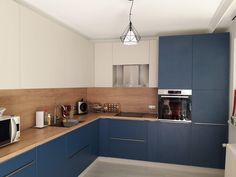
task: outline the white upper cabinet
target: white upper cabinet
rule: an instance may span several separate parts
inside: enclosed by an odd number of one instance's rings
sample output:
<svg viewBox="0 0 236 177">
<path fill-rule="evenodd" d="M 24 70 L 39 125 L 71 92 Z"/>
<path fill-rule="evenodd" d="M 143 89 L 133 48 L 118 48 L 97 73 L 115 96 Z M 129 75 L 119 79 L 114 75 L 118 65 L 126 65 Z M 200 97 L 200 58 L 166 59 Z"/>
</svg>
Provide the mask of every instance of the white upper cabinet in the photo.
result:
<svg viewBox="0 0 236 177">
<path fill-rule="evenodd" d="M 158 40 L 150 40 L 150 53 L 149 70 L 149 87 L 157 87 L 158 85 L 158 56 Z"/>
<path fill-rule="evenodd" d="M 21 58 L 21 76 L 22 88 L 48 88 L 83 87 L 89 87 L 94 85 L 94 50 L 93 43 L 83 38 L 76 33 L 75 33 L 45 17 L 40 15 L 25 7 L 21 7 Z"/>
<path fill-rule="evenodd" d="M 129 45 L 124 45 L 120 42 L 113 43 L 113 65 L 119 65 L 138 64 L 149 64 L 149 46 L 150 44 L 148 40 L 146 41 L 140 41 L 137 45 L 127 46 Z"/>
<path fill-rule="evenodd" d="M 18 4 L 13 1 L 7 0 L 0 0 L 0 61 L 1 65 L 0 74 L 0 89 L 15 89 L 20 87 L 20 69 L 19 65 L 20 61 L 19 56 L 19 8 Z"/>
<path fill-rule="evenodd" d="M 138 45 L 132 46 L 126 46 L 119 42 L 99 42 L 95 44 L 95 87 L 113 87 L 113 65 L 132 65 L 147 64 L 149 69 L 148 78 L 149 76 L 149 87 L 157 87 L 157 82 L 158 56 L 157 58 L 158 52 L 158 40 L 147 40 L 141 41 Z"/>
<path fill-rule="evenodd" d="M 112 71 L 112 43 L 96 43 L 95 46 L 95 87 L 112 87 L 112 80 L 113 76 Z"/>
</svg>

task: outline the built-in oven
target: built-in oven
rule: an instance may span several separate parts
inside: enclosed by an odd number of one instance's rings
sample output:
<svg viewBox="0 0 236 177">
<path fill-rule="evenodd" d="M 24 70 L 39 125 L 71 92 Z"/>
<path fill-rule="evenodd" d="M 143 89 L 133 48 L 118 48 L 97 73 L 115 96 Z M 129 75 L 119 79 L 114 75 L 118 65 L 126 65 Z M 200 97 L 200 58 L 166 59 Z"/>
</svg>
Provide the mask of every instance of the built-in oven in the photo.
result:
<svg viewBox="0 0 236 177">
<path fill-rule="evenodd" d="M 177 121 L 178 120 L 187 121 L 191 121 L 191 116 L 192 96 L 192 90 L 171 89 L 159 89 L 158 92 L 158 118 L 160 119 L 169 120 L 173 120 Z"/>
</svg>

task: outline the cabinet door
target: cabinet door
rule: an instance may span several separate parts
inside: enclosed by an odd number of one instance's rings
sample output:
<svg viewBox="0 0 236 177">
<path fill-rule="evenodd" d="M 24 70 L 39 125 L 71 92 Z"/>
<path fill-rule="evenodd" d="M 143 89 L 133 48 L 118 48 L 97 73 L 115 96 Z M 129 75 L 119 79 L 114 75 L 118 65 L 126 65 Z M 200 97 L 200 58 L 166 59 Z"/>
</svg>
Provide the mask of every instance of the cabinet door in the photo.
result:
<svg viewBox="0 0 236 177">
<path fill-rule="evenodd" d="M 112 79 L 113 74 L 112 67 L 112 43 L 95 43 L 95 87 L 112 87 L 113 81 L 113 77 Z"/>
<path fill-rule="evenodd" d="M 229 79 L 229 33 L 221 33 L 217 34 L 209 34 L 199 35 L 193 36 L 193 89 L 228 89 Z"/>
<path fill-rule="evenodd" d="M 95 121 L 68 134 L 67 139 L 67 157 L 68 161 L 67 168 L 67 175 L 71 177 L 76 177 L 85 169 L 97 158 L 98 154 L 98 121 Z"/>
<path fill-rule="evenodd" d="M 66 148 L 65 143 L 66 141 L 64 136 L 61 137 L 56 139 L 40 146 L 37 149 L 37 171 L 38 177 L 53 177 L 51 176 L 60 177 L 66 177 Z"/>
<path fill-rule="evenodd" d="M 192 127 L 192 134 L 191 147 L 192 161 L 192 165 L 197 166 L 207 167 L 218 168 L 224 168 L 225 160 L 225 150 L 222 146 L 223 143 L 227 143 L 228 142 L 227 137 L 227 126 L 223 125 L 197 124 L 193 124 Z"/>
<path fill-rule="evenodd" d="M 36 151 L 37 150 L 33 149 L 8 161 L 7 161 L 2 164 L 0 164 L 0 175 L 1 177 L 5 176 L 14 177 L 35 177 L 36 175 Z"/>
<path fill-rule="evenodd" d="M 90 144 L 91 131 L 90 133 L 88 130 L 88 126 L 84 126 L 68 134 L 67 139 L 67 156 L 72 156 Z"/>
<path fill-rule="evenodd" d="M 20 10 L 19 4 L 13 1 L 5 0 L 1 0 L 0 3 L 0 58 L 0 62 L 2 66 L 0 70 L 0 88 L 3 89 L 15 89 L 20 87 L 20 59 L 19 57 L 20 53 L 20 49 L 19 45 L 20 39 L 19 29 L 20 25 L 20 20 L 19 16 Z"/>
<path fill-rule="evenodd" d="M 109 125 L 109 119 L 100 119 L 99 122 L 99 155 L 102 156 L 108 156 L 108 150 L 109 138 L 108 131 L 109 133 L 108 125 L 109 127 L 108 123 Z"/>
<path fill-rule="evenodd" d="M 167 37 L 160 37 L 159 40 L 159 88 L 166 89 L 191 89 L 192 87 L 192 36 L 171 36 Z"/>
<path fill-rule="evenodd" d="M 191 147 L 190 145 L 191 141 L 191 123 L 173 123 L 159 122 L 158 125 L 157 147 L 157 161 L 160 162 L 178 164 L 182 164 L 189 165 L 191 161 L 190 157 Z"/>
<path fill-rule="evenodd" d="M 128 45 L 123 45 L 121 42 L 113 43 L 113 65 L 119 65 L 138 64 L 149 64 L 149 41 L 141 41 L 137 44 L 139 45 L 126 46 Z"/>
<path fill-rule="evenodd" d="M 226 90 L 193 90 L 192 105 L 192 118 L 193 122 L 204 123 L 226 124 L 228 119 L 228 91 Z"/>
<path fill-rule="evenodd" d="M 109 123 L 109 156 L 114 157 L 131 159 L 142 160 L 147 160 L 147 122 L 143 121 L 139 121 L 119 120 L 110 120 Z"/>
</svg>

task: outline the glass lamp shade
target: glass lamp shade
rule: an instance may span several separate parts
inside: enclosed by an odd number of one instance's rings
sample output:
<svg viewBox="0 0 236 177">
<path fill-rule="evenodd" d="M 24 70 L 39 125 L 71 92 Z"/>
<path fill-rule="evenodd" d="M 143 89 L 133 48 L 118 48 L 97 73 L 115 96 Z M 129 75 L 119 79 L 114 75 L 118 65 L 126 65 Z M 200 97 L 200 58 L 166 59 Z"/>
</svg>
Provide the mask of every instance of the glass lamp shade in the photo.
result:
<svg viewBox="0 0 236 177">
<path fill-rule="evenodd" d="M 132 24 L 132 22 L 130 22 L 128 26 L 125 30 L 124 32 L 120 38 L 123 44 L 126 45 L 136 45 L 139 41 L 141 38 L 141 37 L 138 33 L 137 31 Z"/>
</svg>

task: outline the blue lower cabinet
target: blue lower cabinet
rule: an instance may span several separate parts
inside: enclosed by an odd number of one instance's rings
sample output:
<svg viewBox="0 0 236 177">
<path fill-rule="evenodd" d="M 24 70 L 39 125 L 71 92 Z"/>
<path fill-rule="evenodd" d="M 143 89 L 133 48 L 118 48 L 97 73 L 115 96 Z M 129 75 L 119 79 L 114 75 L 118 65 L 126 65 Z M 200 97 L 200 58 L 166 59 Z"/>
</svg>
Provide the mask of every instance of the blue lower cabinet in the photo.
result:
<svg viewBox="0 0 236 177">
<path fill-rule="evenodd" d="M 3 177 L 7 176 L 12 177 L 36 177 L 36 151 L 37 150 L 33 149 L 16 157 L 5 162 L 1 164 L 0 165 L 0 176 Z"/>
<path fill-rule="evenodd" d="M 85 169 L 97 158 L 99 151 L 98 139 L 99 137 L 99 129 L 98 131 L 99 121 L 95 121 L 78 129 L 72 132 L 67 135 L 67 173 L 68 177 L 76 177 Z"/>
<path fill-rule="evenodd" d="M 109 122 L 109 119 L 100 119 L 99 122 L 99 155 L 102 156 L 108 156 L 109 138 L 109 134 L 108 136 L 109 128 L 108 130 L 109 124 L 108 126 Z"/>
<path fill-rule="evenodd" d="M 145 121 L 122 120 L 121 120 L 109 120 L 108 131 L 108 136 L 109 134 L 108 141 L 108 156 L 113 157 L 132 159 L 139 160 L 147 160 L 147 152 L 148 144 L 147 140 L 148 130 L 147 122 Z"/>
<path fill-rule="evenodd" d="M 87 145 L 81 149 L 77 152 L 71 156 L 68 157 L 67 168 L 67 176 L 70 177 L 78 177 L 83 171 L 85 169 L 92 163 L 91 158 L 91 146 L 89 145 Z"/>
<path fill-rule="evenodd" d="M 148 161 L 155 161 L 153 162 L 157 161 L 157 145 L 158 137 L 157 139 L 158 135 L 158 122 L 154 121 L 150 121 L 149 123 L 148 121 L 148 151 L 147 149 L 148 153 Z"/>
<path fill-rule="evenodd" d="M 157 131 L 158 133 L 156 137 L 157 138 L 156 155 L 156 161 L 166 163 L 189 165 L 191 162 L 191 158 L 190 154 L 191 146 L 190 147 L 191 141 L 191 123 L 178 123 L 162 122 L 158 122 Z"/>
<path fill-rule="evenodd" d="M 223 143 L 228 143 L 227 136 L 228 129 L 226 125 L 202 124 L 196 124 L 196 123 L 192 125 L 192 140 L 191 144 L 192 164 L 194 166 L 210 167 L 215 168 L 224 168 L 225 160 L 225 150 L 222 146 Z"/>
<path fill-rule="evenodd" d="M 63 136 L 58 138 L 40 146 L 37 149 L 37 171 L 38 177 L 63 177 L 67 177 L 66 170 L 66 140 L 65 136 Z"/>
</svg>

